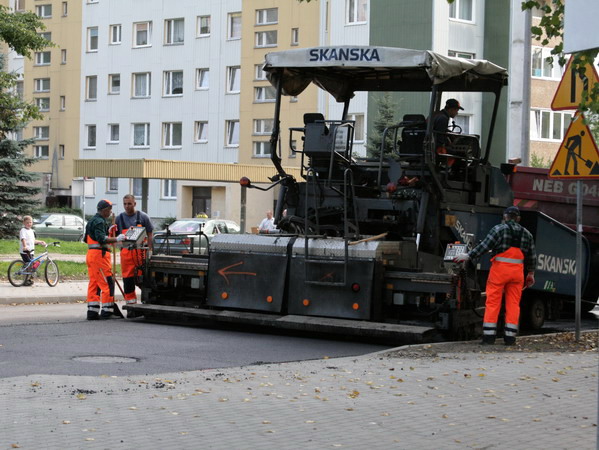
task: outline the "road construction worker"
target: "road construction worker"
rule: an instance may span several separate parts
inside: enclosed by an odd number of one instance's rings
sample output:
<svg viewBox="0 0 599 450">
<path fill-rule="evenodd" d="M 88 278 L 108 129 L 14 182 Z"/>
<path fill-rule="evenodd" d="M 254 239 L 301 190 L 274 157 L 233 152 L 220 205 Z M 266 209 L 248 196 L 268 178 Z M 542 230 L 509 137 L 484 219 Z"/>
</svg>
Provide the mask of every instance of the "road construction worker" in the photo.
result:
<svg viewBox="0 0 599 450">
<path fill-rule="evenodd" d="M 520 301 L 523 288 L 530 287 L 535 284 L 534 273 L 536 262 L 536 255 L 533 237 L 530 232 L 520 225 L 520 210 L 513 205 L 504 210 L 503 223 L 493 227 L 484 240 L 469 252 L 457 256 L 454 261 L 459 262 L 478 258 L 486 252 L 491 251 L 493 255 L 491 259 L 492 263 L 486 286 L 486 305 L 483 323 L 483 337 L 481 345 L 494 344 L 497 332 L 497 323 L 502 303 L 502 297 L 505 292 L 505 317 L 504 340 L 505 345 L 514 345 L 517 337 L 520 309 Z"/>
<path fill-rule="evenodd" d="M 88 307 L 87 314 L 87 320 L 107 319 L 116 317 L 114 306 L 114 281 L 112 273 L 109 244 L 119 242 L 125 239 L 124 235 L 113 237 L 108 237 L 108 226 L 106 220 L 112 213 L 112 202 L 102 199 L 97 205 L 97 212 L 87 224 L 84 241 L 88 244 L 88 250 L 86 258 L 86 262 L 88 269 L 89 282 L 87 296 Z"/>
<path fill-rule="evenodd" d="M 135 227 L 146 227 L 148 250 L 151 250 L 153 226 L 150 217 L 145 213 L 136 209 L 136 203 L 134 195 L 128 194 L 123 197 L 123 203 L 125 211 L 118 215 L 115 222 L 117 235 L 125 235 L 130 228 Z M 137 303 L 137 298 L 135 288 L 135 281 L 136 271 L 142 263 L 144 258 L 142 250 L 123 246 L 121 250 L 121 267 L 123 279 L 123 288 L 125 301 L 127 305 Z M 129 309 L 127 314 L 127 318 L 139 317 L 141 314 Z"/>
<path fill-rule="evenodd" d="M 432 117 L 432 127 L 436 145 L 436 150 L 437 154 L 443 155 L 448 153 L 447 149 L 451 147 L 451 142 L 450 138 L 447 134 L 449 130 L 449 120 L 457 117 L 459 111 L 464 109 L 456 99 L 448 99 L 444 109 L 435 112 Z M 450 168 L 454 163 L 456 158 L 447 158 L 446 165 Z"/>
</svg>

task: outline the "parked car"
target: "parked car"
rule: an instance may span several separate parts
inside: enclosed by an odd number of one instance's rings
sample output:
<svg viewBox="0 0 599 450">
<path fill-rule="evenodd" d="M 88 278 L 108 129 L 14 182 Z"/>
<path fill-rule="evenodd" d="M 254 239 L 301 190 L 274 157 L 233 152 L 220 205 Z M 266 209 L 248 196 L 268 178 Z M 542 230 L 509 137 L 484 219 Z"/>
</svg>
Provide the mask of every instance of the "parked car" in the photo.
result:
<svg viewBox="0 0 599 450">
<path fill-rule="evenodd" d="M 233 221 L 220 219 L 202 218 L 185 218 L 174 221 L 168 228 L 170 235 L 167 239 L 167 230 L 155 231 L 153 239 L 153 249 L 154 253 L 179 254 L 206 254 L 208 245 L 210 241 L 215 234 L 228 233 L 239 233 L 240 229 L 239 225 Z M 204 235 L 200 235 L 200 228 Z"/>
<path fill-rule="evenodd" d="M 59 240 L 72 241 L 82 240 L 84 233 L 84 222 L 82 218 L 78 216 L 70 214 L 52 213 L 44 213 L 34 223 L 33 228 L 37 236 L 48 237 Z"/>
</svg>

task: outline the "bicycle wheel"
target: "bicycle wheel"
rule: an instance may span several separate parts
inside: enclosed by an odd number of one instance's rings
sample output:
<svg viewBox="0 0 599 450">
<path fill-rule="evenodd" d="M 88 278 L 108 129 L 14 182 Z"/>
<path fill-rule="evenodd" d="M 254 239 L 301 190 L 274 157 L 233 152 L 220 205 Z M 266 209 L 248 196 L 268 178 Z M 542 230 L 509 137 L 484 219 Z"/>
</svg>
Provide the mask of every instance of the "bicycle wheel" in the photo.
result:
<svg viewBox="0 0 599 450">
<path fill-rule="evenodd" d="M 26 265 L 23 261 L 15 260 L 10 265 L 8 269 L 8 277 L 9 281 L 13 286 L 18 287 L 22 286 L 28 278 L 28 275 L 25 270 Z"/>
<path fill-rule="evenodd" d="M 50 259 L 45 262 L 44 273 L 45 279 L 48 285 L 52 287 L 57 285 L 59 278 L 59 271 L 58 267 L 56 263 Z"/>
</svg>

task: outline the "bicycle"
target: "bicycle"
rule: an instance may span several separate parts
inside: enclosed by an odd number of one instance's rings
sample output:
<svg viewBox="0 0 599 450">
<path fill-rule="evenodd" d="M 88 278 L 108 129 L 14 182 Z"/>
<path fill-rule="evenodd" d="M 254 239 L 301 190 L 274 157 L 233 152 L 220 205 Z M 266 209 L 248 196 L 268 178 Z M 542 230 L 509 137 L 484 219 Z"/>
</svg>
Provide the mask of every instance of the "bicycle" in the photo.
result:
<svg viewBox="0 0 599 450">
<path fill-rule="evenodd" d="M 59 270 L 57 264 L 50 258 L 47 247 L 50 246 L 60 247 L 60 242 L 52 242 L 54 243 L 47 244 L 44 253 L 36 257 L 28 263 L 26 263 L 21 260 L 16 260 L 11 263 L 8 269 L 8 277 L 9 281 L 13 286 L 18 287 L 23 286 L 25 282 L 37 275 L 40 268 L 43 264 L 44 277 L 48 285 L 52 287 L 57 286 L 59 279 Z"/>
</svg>

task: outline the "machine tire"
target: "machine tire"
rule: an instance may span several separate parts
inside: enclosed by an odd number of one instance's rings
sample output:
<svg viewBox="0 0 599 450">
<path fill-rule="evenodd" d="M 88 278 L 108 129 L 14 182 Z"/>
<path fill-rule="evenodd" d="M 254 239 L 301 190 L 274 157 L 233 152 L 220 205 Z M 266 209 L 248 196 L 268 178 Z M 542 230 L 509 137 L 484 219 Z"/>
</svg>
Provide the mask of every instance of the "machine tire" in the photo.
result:
<svg viewBox="0 0 599 450">
<path fill-rule="evenodd" d="M 537 330 L 541 329 L 544 324 L 546 315 L 546 307 L 545 302 L 541 299 L 537 297 L 532 297 L 526 306 L 524 312 L 524 316 L 523 318 L 525 323 L 529 328 L 533 330 Z"/>
<path fill-rule="evenodd" d="M 44 273 L 45 279 L 48 285 L 52 287 L 57 286 L 59 279 L 59 271 L 58 267 L 54 261 L 48 260 L 45 265 L 44 269 Z"/>
<path fill-rule="evenodd" d="M 14 260 L 10 265 L 8 269 L 8 277 L 9 281 L 13 286 L 18 287 L 23 286 L 28 277 L 27 275 L 18 273 L 24 269 L 25 263 L 19 260 Z"/>
</svg>

